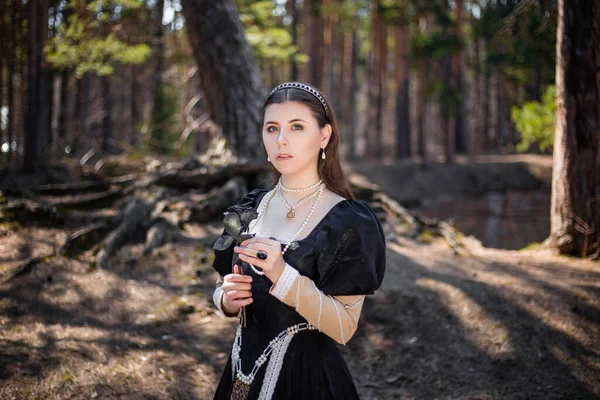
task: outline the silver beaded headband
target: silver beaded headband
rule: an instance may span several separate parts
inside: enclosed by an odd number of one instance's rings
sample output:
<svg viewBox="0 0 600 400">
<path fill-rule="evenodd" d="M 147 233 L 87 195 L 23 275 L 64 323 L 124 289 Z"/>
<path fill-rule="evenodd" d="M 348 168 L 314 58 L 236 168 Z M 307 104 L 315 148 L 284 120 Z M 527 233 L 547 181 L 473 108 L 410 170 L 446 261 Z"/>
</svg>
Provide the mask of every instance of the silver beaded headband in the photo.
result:
<svg viewBox="0 0 600 400">
<path fill-rule="evenodd" d="M 305 84 L 297 82 L 287 82 L 277 86 L 270 92 L 269 96 L 270 96 L 277 91 L 281 89 L 290 88 L 300 89 L 305 91 L 311 94 L 317 98 L 321 103 L 327 116 L 328 108 L 324 98 L 322 96 L 317 90 Z"/>
</svg>

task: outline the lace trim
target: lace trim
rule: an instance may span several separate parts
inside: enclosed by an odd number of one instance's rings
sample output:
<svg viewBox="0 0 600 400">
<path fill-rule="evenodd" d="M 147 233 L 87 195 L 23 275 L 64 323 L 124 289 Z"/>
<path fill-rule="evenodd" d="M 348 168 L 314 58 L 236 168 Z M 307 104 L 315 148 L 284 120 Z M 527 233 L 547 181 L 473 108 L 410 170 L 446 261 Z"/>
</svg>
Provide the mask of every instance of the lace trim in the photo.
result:
<svg viewBox="0 0 600 400">
<path fill-rule="evenodd" d="M 295 280 L 296 280 L 300 273 L 290 265 L 286 263 L 283 271 L 278 280 L 270 290 L 271 294 L 277 298 L 282 301 L 291 289 Z"/>
<path fill-rule="evenodd" d="M 283 363 L 286 352 L 293 337 L 293 335 L 288 335 L 273 349 L 265 372 L 259 397 L 259 400 L 269 400 L 272 398 Z"/>
</svg>

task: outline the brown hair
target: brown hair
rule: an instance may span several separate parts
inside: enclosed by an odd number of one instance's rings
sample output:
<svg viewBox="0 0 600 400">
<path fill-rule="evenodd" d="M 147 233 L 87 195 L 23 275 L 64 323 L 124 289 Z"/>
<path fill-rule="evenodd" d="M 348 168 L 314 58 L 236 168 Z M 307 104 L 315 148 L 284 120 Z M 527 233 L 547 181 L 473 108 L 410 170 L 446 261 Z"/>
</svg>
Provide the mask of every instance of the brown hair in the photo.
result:
<svg viewBox="0 0 600 400">
<path fill-rule="evenodd" d="M 276 91 L 267 98 L 263 106 L 263 123 L 265 110 L 269 104 L 279 104 L 291 101 L 299 102 L 307 106 L 316 120 L 321 130 L 327 124 L 331 125 L 332 131 L 329 142 L 326 148 L 326 159 L 318 158 L 318 173 L 328 189 L 348 199 L 354 199 L 355 197 L 346 179 L 345 174 L 342 168 L 340 158 L 340 134 L 337 122 L 334 114 L 325 96 L 321 94 L 327 105 L 327 114 L 321 102 L 315 96 L 304 90 L 295 88 L 283 88 Z M 281 173 L 271 164 L 274 177 L 274 184 L 279 180 Z"/>
</svg>

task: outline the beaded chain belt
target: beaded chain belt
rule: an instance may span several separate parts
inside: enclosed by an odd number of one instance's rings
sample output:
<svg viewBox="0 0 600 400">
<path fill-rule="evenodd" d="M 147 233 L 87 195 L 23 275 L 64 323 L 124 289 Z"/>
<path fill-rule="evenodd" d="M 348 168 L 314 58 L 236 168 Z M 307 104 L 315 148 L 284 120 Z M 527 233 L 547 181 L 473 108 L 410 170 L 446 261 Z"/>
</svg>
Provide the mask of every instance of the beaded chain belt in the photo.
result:
<svg viewBox="0 0 600 400">
<path fill-rule="evenodd" d="M 256 361 L 250 373 L 245 375 L 242 371 L 241 360 L 240 356 L 242 343 L 242 328 L 243 322 L 241 318 L 236 331 L 232 352 L 232 361 L 233 385 L 230 400 L 246 400 L 251 385 L 260 367 L 269 359 L 269 361 L 259 396 L 259 400 L 270 400 L 273 394 L 286 351 L 294 335 L 300 331 L 309 330 L 317 330 L 315 326 L 305 322 L 288 327 L 271 340 L 263 352 Z"/>
</svg>

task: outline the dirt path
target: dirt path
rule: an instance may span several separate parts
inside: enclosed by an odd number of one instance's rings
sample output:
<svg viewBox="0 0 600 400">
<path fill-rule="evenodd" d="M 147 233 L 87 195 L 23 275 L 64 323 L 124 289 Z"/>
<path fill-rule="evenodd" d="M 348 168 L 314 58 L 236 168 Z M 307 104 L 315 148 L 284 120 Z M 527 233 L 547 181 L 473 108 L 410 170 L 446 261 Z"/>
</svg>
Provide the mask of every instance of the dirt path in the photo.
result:
<svg viewBox="0 0 600 400">
<path fill-rule="evenodd" d="M 381 290 L 367 300 L 357 334 L 344 350 L 363 399 L 590 399 L 600 397 L 600 264 L 554 256 L 546 252 L 502 251 L 473 247 L 471 257 L 455 257 L 443 241 L 424 243 L 402 239 L 388 243 L 387 275 Z M 30 274 L 17 277 L 0 287 L 0 399 L 210 399 L 231 346 L 234 322 L 216 316 L 210 300 L 215 276 L 211 269 L 211 251 L 198 245 L 198 237 L 219 232 L 214 228 L 189 230 L 189 239 L 160 248 L 149 257 L 140 257 L 141 245 L 126 246 L 106 271 L 90 270 L 90 258 L 86 254 L 75 260 L 57 256 L 36 266 Z M 36 255 L 64 240 L 65 231 L 34 227 L 8 228 L 0 238 L 0 270 L 27 256 Z"/>
</svg>

